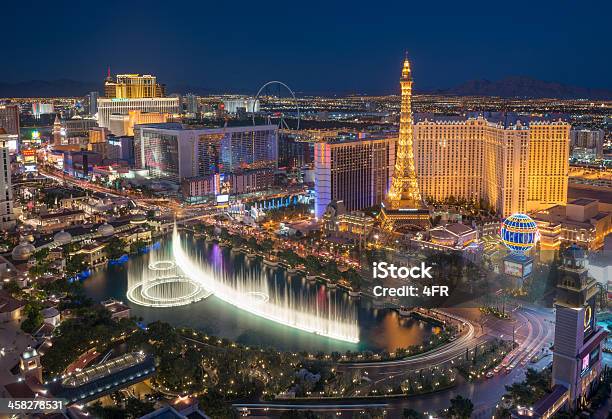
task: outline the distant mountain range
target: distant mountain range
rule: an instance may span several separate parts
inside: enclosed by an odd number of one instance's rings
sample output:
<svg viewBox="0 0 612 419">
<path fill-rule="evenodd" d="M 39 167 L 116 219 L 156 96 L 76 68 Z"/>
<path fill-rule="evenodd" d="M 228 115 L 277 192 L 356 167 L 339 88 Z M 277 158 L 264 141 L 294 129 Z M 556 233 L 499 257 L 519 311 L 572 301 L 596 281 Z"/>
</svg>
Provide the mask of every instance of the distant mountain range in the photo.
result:
<svg viewBox="0 0 612 419">
<path fill-rule="evenodd" d="M 15 83 L 8 83 L 0 82 L 0 97 L 71 97 L 84 96 L 90 92 L 95 91 L 100 91 L 103 87 L 101 82 L 85 82 L 65 79 L 47 81 L 41 80 L 33 80 Z"/>
<path fill-rule="evenodd" d="M 527 77 L 513 76 L 496 81 L 482 80 L 471 80 L 451 88 L 422 91 L 416 90 L 417 93 L 428 93 L 463 96 L 484 96 L 542 98 L 574 99 L 578 98 L 608 100 L 612 100 L 612 90 L 580 87 L 567 85 L 559 83 L 543 81 Z M 0 82 L 0 97 L 74 97 L 83 96 L 92 91 L 102 91 L 102 82 L 86 82 L 67 79 L 51 80 L 52 81 L 35 80 L 13 83 L 6 83 Z M 177 92 L 185 93 L 190 92 L 197 94 L 213 94 L 214 90 L 208 88 L 184 85 L 170 85 L 166 88 L 168 93 Z"/>
<path fill-rule="evenodd" d="M 567 85 L 559 83 L 544 81 L 522 76 L 511 76 L 497 81 L 481 80 L 471 80 L 454 87 L 446 89 L 440 89 L 428 93 L 463 96 L 494 96 L 508 98 L 514 97 L 543 98 L 576 99 L 580 98 L 606 100 L 612 99 L 612 90 L 605 89 L 587 88 Z"/>
</svg>

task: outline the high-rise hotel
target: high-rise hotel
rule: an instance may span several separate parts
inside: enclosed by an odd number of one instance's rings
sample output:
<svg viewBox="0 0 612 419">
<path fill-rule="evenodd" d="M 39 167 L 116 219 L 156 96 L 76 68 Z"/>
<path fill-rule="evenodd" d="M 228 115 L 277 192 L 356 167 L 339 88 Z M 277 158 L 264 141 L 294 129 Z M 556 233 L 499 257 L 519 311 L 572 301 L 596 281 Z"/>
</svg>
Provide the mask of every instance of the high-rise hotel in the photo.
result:
<svg viewBox="0 0 612 419">
<path fill-rule="evenodd" d="M 165 86 L 157 83 L 156 77 L 152 75 L 128 74 L 117 75 L 114 82 L 109 73 L 104 83 L 105 97 L 110 98 L 121 98 L 126 99 L 145 98 L 165 97 Z"/>
<path fill-rule="evenodd" d="M 15 104 L 0 104 L 0 128 L 4 129 L 5 133 L 11 135 L 19 135 L 20 126 L 19 115 L 19 105 Z"/>
<path fill-rule="evenodd" d="M 315 144 L 314 152 L 315 168 L 315 214 L 317 218 L 321 218 L 329 204 L 334 201 L 342 201 L 348 212 L 378 205 L 382 202 L 389 188 L 395 162 L 395 147 L 397 139 L 393 137 L 359 137 L 354 135 L 343 138 L 328 139 Z"/>
<path fill-rule="evenodd" d="M 476 202 L 482 200 L 503 216 L 518 212 L 524 213 L 566 203 L 569 166 L 569 142 L 570 124 L 560 121 L 531 120 L 527 117 L 523 118 L 503 114 L 460 118 L 448 117 L 436 118 L 417 118 L 414 125 L 414 143 L 417 178 L 422 196 L 427 201 L 444 201 L 451 197 Z"/>
<path fill-rule="evenodd" d="M 0 127 L 0 230 L 5 231 L 14 227 L 16 223 L 15 216 L 13 212 L 13 193 L 11 181 L 11 170 L 9 144 L 12 140 L 12 136 L 8 134 L 4 128 Z"/>
<path fill-rule="evenodd" d="M 165 114 L 174 114 L 179 112 L 179 98 L 173 97 L 164 97 L 165 94 L 163 85 L 158 84 L 155 76 L 133 74 L 117 75 L 114 81 L 109 74 L 105 82 L 105 98 L 97 98 L 98 124 L 101 127 L 110 128 L 111 124 L 111 115 L 128 115 L 130 111 L 140 111 L 143 113 L 151 112 Z"/>
</svg>

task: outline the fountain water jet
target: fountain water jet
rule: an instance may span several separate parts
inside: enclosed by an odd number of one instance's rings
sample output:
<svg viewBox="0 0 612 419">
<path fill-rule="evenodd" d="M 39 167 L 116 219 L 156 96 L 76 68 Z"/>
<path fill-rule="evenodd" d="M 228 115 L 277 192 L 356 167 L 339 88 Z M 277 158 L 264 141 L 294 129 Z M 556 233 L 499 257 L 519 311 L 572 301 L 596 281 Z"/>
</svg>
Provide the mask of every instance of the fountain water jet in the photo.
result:
<svg viewBox="0 0 612 419">
<path fill-rule="evenodd" d="M 165 254 L 161 255 L 159 251 L 151 252 L 148 267 L 137 265 L 131 267 L 128 273 L 128 285 L 127 298 L 136 304 L 151 307 L 174 307 L 192 303 L 208 297 L 210 293 L 203 288 L 199 283 L 184 275 L 171 258 L 170 250 L 166 250 Z M 165 257 L 160 259 L 160 255 Z"/>
<path fill-rule="evenodd" d="M 229 274 L 218 266 L 207 264 L 197 252 L 184 246 L 175 224 L 172 236 L 172 251 L 176 263 L 187 277 L 197 282 L 205 289 L 223 301 L 250 313 L 286 326 L 334 339 L 354 343 L 359 343 L 359 330 L 356 309 L 352 301 L 336 301 L 336 297 L 328 296 L 293 295 L 286 285 L 281 291 L 277 285 L 270 286 L 265 273 L 256 274 L 251 271 L 243 270 Z"/>
</svg>

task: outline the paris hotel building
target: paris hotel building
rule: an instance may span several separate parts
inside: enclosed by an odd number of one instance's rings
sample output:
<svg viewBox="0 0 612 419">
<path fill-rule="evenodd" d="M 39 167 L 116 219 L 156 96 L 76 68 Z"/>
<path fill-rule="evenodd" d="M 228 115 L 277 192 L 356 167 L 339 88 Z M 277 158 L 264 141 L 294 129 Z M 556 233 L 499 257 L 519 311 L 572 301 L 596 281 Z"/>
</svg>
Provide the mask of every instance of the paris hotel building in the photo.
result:
<svg viewBox="0 0 612 419">
<path fill-rule="evenodd" d="M 518 212 L 522 213 L 535 211 L 566 203 L 568 185 L 570 124 L 562 121 L 524 120 L 515 118 L 474 116 L 466 118 L 446 117 L 417 117 L 414 124 L 415 160 L 421 194 L 428 202 L 443 201 L 451 197 L 472 201 L 484 201 L 499 214 L 506 216 Z"/>
</svg>

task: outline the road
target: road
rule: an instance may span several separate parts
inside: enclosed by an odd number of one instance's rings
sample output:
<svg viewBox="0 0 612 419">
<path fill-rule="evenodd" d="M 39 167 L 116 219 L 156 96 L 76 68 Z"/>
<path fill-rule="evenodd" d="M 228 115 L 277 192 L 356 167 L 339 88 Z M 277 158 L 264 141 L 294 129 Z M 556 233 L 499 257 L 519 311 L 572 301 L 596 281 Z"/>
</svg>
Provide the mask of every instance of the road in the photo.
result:
<svg viewBox="0 0 612 419">
<path fill-rule="evenodd" d="M 120 194 L 113 190 L 99 186 L 89 181 L 77 179 L 59 172 L 53 172 L 43 168 L 39 168 L 39 173 L 43 176 L 62 184 L 66 183 L 79 188 L 104 194 L 112 197 L 132 200 L 145 209 L 156 209 L 177 210 L 177 205 L 168 200 L 161 206 L 162 202 L 158 200 L 154 203 L 149 202 L 152 200 L 141 196 L 136 196 L 132 194 Z"/>
<path fill-rule="evenodd" d="M 339 417 L 350 417 L 356 410 L 383 409 L 391 418 L 400 417 L 404 408 L 411 408 L 423 412 L 440 410 L 448 406 L 450 399 L 458 395 L 470 398 L 475 406 L 473 417 L 480 418 L 490 418 L 497 404 L 506 391 L 505 386 L 523 380 L 526 368 L 533 365 L 528 362 L 536 353 L 540 353 L 552 343 L 554 328 L 552 324 L 552 310 L 543 308 L 529 307 L 514 308 L 513 320 L 504 320 L 489 316 L 482 316 L 477 309 L 451 309 L 472 324 L 474 330 L 467 334 L 468 338 L 423 355 L 403 360 L 383 363 L 342 364 L 338 370 L 358 368 L 368 372 L 368 377 L 377 383 L 398 378 L 411 370 L 438 365 L 465 354 L 465 348 L 496 337 L 511 339 L 513 332 L 518 347 L 507 360 L 508 365 L 517 364 L 509 373 L 504 370 L 492 378 L 468 382 L 459 376 L 455 387 L 426 395 L 407 397 L 361 398 L 305 400 L 286 400 L 262 403 L 238 404 L 234 406 L 248 408 L 249 416 L 274 418 L 279 416 L 280 412 L 289 409 L 310 410 L 335 414 Z M 542 363 L 548 363 L 551 357 L 543 358 Z"/>
<path fill-rule="evenodd" d="M 461 316 L 465 310 L 444 310 L 457 320 L 461 321 L 467 329 L 461 336 L 454 341 L 425 353 L 394 361 L 378 362 L 346 363 L 339 364 L 337 371 L 345 373 L 358 370 L 363 375 L 367 376 L 369 381 L 356 388 L 352 396 L 358 397 L 367 393 L 371 387 L 387 382 L 396 382 L 413 371 L 425 368 L 433 368 L 450 362 L 454 359 L 465 355 L 466 351 L 487 340 L 487 337 L 480 334 L 472 322 Z"/>
</svg>

